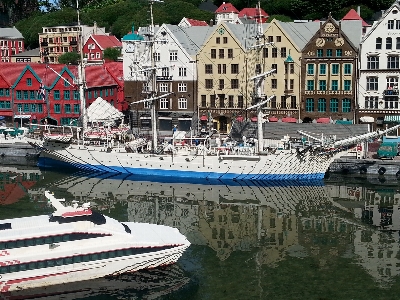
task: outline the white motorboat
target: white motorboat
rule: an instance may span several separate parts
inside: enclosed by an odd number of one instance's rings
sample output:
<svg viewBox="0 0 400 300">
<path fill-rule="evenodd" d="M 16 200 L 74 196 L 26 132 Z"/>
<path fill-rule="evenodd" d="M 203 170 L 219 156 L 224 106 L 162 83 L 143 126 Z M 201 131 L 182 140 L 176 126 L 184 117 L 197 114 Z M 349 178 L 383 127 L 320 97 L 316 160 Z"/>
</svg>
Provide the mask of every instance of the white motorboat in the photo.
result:
<svg viewBox="0 0 400 300">
<path fill-rule="evenodd" d="M 46 215 L 4 220 L 0 221 L 0 292 L 7 292 L 11 291 L 93 279 L 162 266 L 175 263 L 183 253 L 190 245 L 189 241 L 177 229 L 166 226 L 131 222 L 121 223 L 113 219 L 91 210 L 89 202 L 79 206 L 75 203 L 71 206 L 65 206 L 51 193 L 46 190 L 45 195 L 56 210 L 50 215 Z"/>
</svg>

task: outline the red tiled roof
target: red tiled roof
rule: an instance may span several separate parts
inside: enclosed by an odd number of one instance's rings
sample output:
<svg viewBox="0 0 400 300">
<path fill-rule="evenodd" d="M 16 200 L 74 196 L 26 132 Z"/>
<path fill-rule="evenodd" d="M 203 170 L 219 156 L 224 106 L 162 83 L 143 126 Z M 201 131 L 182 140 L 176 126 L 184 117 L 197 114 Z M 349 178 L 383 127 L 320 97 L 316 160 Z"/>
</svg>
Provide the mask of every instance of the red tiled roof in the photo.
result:
<svg viewBox="0 0 400 300">
<path fill-rule="evenodd" d="M 90 66 L 86 66 L 85 69 L 85 78 L 87 85 L 88 88 L 107 86 L 117 85 L 117 83 L 102 65 L 94 65 Z"/>
<path fill-rule="evenodd" d="M 105 68 L 112 77 L 117 81 L 120 86 L 123 86 L 124 84 L 123 67 L 123 63 L 121 62 L 108 62 L 104 63 L 104 65 Z"/>
<path fill-rule="evenodd" d="M 217 13 L 229 13 L 233 12 L 239 14 L 239 12 L 231 3 L 227 3 L 223 2 L 223 4 L 214 12 Z"/>
<path fill-rule="evenodd" d="M 341 19 L 344 20 L 361 20 L 362 22 L 362 26 L 365 27 L 369 27 L 370 25 L 364 21 L 354 9 L 352 9 Z"/>
<path fill-rule="evenodd" d="M 186 19 L 192 27 L 193 26 L 208 26 L 208 23 L 204 21 L 192 19 L 186 18 Z"/>
<path fill-rule="evenodd" d="M 110 36 L 106 35 L 91 35 L 92 39 L 98 44 L 102 51 L 103 50 L 107 48 L 118 47 L 122 47 L 122 44 L 115 36 L 111 35 Z"/>
<path fill-rule="evenodd" d="M 257 8 L 245 8 L 241 10 L 239 14 L 239 18 L 246 16 L 249 18 L 254 18 L 260 15 L 263 17 L 267 17 L 268 19 L 269 15 L 261 8 L 259 9 Z"/>
</svg>

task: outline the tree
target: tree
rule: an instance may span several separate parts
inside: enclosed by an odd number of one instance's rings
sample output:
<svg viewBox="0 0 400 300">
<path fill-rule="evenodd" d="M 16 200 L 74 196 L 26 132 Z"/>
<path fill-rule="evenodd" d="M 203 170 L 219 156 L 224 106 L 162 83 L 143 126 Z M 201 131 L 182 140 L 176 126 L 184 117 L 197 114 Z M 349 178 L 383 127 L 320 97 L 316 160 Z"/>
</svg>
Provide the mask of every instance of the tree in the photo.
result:
<svg viewBox="0 0 400 300">
<path fill-rule="evenodd" d="M 70 64 L 77 65 L 80 60 L 80 54 L 76 52 L 69 52 L 65 53 L 58 58 L 59 63 L 64 64 Z"/>
<path fill-rule="evenodd" d="M 103 55 L 104 59 L 108 60 L 117 61 L 118 59 L 121 55 L 121 50 L 117 48 L 106 48 L 103 53 Z"/>
</svg>

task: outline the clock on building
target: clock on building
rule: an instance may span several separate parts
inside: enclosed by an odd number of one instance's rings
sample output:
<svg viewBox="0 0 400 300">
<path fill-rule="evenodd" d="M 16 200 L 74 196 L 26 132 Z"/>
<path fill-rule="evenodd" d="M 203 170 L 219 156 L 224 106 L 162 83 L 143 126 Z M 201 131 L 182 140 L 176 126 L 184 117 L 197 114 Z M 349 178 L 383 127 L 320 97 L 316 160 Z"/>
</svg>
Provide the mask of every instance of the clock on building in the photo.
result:
<svg viewBox="0 0 400 300">
<path fill-rule="evenodd" d="M 126 53 L 131 53 L 135 52 L 135 48 L 134 44 L 130 43 L 128 43 L 125 50 Z"/>
</svg>

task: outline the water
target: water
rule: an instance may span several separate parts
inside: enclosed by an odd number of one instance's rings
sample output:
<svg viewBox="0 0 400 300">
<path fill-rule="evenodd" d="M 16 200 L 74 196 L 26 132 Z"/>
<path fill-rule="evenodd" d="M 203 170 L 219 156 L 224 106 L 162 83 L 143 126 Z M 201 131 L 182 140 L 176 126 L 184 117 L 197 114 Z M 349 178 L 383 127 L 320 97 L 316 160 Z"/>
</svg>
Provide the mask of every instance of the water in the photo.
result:
<svg viewBox="0 0 400 300">
<path fill-rule="evenodd" d="M 117 278 L 96 280 L 43 289 L 22 291 L 18 294 L 0 294 L 0 299 L 355 299 L 397 299 L 399 294 L 400 252 L 399 242 L 400 214 L 398 207 L 400 198 L 400 183 L 396 178 L 354 175 L 346 177 L 334 176 L 322 182 L 313 182 L 309 185 L 298 186 L 288 183 L 278 186 L 267 186 L 252 182 L 211 185 L 195 185 L 172 183 L 156 183 L 131 177 L 106 174 L 65 173 L 45 171 L 32 166 L 2 166 L 0 173 L 0 219 L 51 213 L 44 196 L 44 191 L 49 190 L 68 200 L 90 201 L 96 209 L 118 220 L 156 223 L 177 227 L 193 243 L 176 265 L 122 276 Z"/>
</svg>

